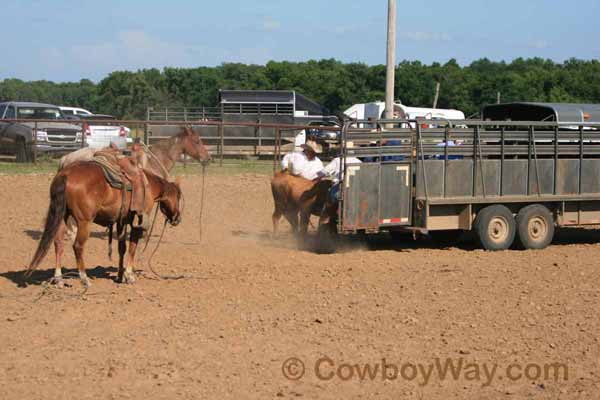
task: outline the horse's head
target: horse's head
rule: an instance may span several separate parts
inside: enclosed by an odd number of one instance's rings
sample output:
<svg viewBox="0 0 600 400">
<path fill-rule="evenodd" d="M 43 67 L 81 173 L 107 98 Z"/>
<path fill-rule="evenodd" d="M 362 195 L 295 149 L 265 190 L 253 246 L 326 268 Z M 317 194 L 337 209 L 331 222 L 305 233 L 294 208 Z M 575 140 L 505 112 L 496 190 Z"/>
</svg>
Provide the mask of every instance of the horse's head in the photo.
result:
<svg viewBox="0 0 600 400">
<path fill-rule="evenodd" d="M 211 157 L 208 151 L 198 133 L 194 132 L 191 127 L 186 126 L 184 129 L 184 133 L 181 138 L 181 142 L 183 149 L 184 154 L 188 155 L 193 158 L 199 161 L 204 165 L 206 165 L 211 161 Z"/>
<path fill-rule="evenodd" d="M 162 192 L 160 198 L 158 199 L 161 212 L 164 214 L 168 222 L 173 226 L 178 225 L 181 221 L 183 209 L 183 195 L 180 186 L 179 179 L 175 182 L 169 182 L 164 179 Z"/>
</svg>

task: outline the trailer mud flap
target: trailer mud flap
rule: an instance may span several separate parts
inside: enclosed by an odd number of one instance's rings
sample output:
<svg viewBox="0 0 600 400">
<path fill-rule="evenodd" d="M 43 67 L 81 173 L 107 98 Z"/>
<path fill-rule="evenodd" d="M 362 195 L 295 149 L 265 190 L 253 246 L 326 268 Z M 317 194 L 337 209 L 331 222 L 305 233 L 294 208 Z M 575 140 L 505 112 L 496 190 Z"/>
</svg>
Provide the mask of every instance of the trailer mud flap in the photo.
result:
<svg viewBox="0 0 600 400">
<path fill-rule="evenodd" d="M 342 231 L 351 232 L 359 230 L 375 231 L 382 227 L 409 225 L 411 213 L 410 191 L 412 176 L 410 164 L 389 163 L 389 164 L 366 163 L 359 165 L 347 166 L 346 177 L 343 187 L 343 203 L 341 219 L 341 225 Z"/>
</svg>

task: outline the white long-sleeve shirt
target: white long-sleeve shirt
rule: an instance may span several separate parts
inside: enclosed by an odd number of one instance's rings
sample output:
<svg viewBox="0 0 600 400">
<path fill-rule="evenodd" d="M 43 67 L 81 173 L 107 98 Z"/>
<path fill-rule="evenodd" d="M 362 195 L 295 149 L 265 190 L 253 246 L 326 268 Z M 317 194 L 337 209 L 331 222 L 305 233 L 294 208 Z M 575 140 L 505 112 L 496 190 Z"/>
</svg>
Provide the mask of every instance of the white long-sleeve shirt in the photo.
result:
<svg viewBox="0 0 600 400">
<path fill-rule="evenodd" d="M 320 176 L 319 173 L 323 171 L 324 167 L 320 159 L 316 156 L 313 160 L 309 160 L 303 152 L 295 152 L 293 153 L 289 153 L 284 156 L 281 163 L 282 169 L 287 169 L 294 175 L 298 175 L 310 180 L 312 180 Z"/>
<path fill-rule="evenodd" d="M 340 165 L 342 162 L 340 157 L 336 157 L 324 168 L 320 175 L 321 176 L 326 176 L 331 177 L 334 184 L 339 183 L 344 177 L 339 175 L 343 173 L 343 169 L 340 168 Z M 347 165 L 359 164 L 362 162 L 358 158 L 352 157 L 346 157 L 346 161 Z"/>
</svg>

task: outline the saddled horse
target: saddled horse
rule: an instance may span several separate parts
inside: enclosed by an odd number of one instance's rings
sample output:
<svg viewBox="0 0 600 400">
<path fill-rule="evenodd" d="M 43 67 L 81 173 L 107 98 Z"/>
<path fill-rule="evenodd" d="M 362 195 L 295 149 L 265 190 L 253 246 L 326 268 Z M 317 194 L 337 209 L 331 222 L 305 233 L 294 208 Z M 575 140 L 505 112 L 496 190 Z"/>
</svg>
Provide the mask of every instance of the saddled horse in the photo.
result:
<svg viewBox="0 0 600 400">
<path fill-rule="evenodd" d="M 132 149 L 132 157 L 136 160 L 136 164 L 142 168 L 148 170 L 165 179 L 169 179 L 170 173 L 177 161 L 181 159 L 182 155 L 188 156 L 206 165 L 211 161 L 211 156 L 198 133 L 194 132 L 190 126 L 183 126 L 181 132 L 168 139 L 165 139 L 151 146 L 146 146 L 138 142 L 133 144 Z M 68 154 L 62 157 L 59 164 L 59 171 L 68 166 L 77 162 L 87 161 L 91 161 L 97 151 L 96 149 L 84 148 Z M 69 219 L 67 223 L 67 236 L 69 240 L 73 240 L 75 236 L 72 219 Z M 112 226 L 109 226 L 109 232 L 112 236 Z"/>
<path fill-rule="evenodd" d="M 125 263 L 126 241 L 125 235 L 119 236 L 119 264 L 118 281 L 132 284 L 135 280 L 133 266 L 137 244 L 144 232 L 140 229 L 132 227 L 133 215 L 129 210 L 131 195 L 128 191 L 115 188 L 108 183 L 101 166 L 95 162 L 79 162 L 61 169 L 52 181 L 50 189 L 50 202 L 44 230 L 35 254 L 26 273 L 28 277 L 39 265 L 49 250 L 50 244 L 54 242 L 56 259 L 54 281 L 59 286 L 63 286 L 61 266 L 61 260 L 64 250 L 64 240 L 67 218 L 72 217 L 77 224 L 77 234 L 73 246 L 80 278 L 84 285 L 90 285 L 85 269 L 84 257 L 85 245 L 89 237 L 92 223 L 107 227 L 117 223 L 117 231 L 125 229 L 127 225 L 132 225 L 127 263 Z M 171 225 L 178 225 L 181 220 L 181 206 L 182 194 L 178 183 L 172 183 L 149 171 L 143 170 L 148 182 L 147 197 L 153 201 L 146 201 L 146 212 L 150 213 L 155 203 L 159 203 L 159 208 Z"/>
<path fill-rule="evenodd" d="M 147 147 L 150 153 L 146 152 L 146 146 L 140 143 L 135 143 L 132 147 L 132 152 L 139 166 L 152 172 L 155 174 L 164 178 L 168 178 L 170 172 L 183 155 L 188 156 L 204 164 L 205 165 L 211 161 L 211 157 L 200 136 L 190 126 L 184 126 L 181 132 L 169 138 Z M 63 156 L 60 161 L 59 166 L 59 171 L 68 166 L 76 162 L 85 161 L 91 161 L 96 153 L 96 149 L 84 148 Z"/>
<path fill-rule="evenodd" d="M 315 182 L 302 177 L 293 175 L 286 171 L 275 173 L 271 181 L 271 186 L 275 208 L 272 216 L 273 230 L 273 236 L 277 235 L 279 221 L 283 215 L 291 225 L 294 233 L 299 232 L 304 239 L 307 232 L 310 217 L 312 215 L 320 216 L 326 201 L 331 185 L 331 181 L 327 180 L 323 180 Z"/>
</svg>

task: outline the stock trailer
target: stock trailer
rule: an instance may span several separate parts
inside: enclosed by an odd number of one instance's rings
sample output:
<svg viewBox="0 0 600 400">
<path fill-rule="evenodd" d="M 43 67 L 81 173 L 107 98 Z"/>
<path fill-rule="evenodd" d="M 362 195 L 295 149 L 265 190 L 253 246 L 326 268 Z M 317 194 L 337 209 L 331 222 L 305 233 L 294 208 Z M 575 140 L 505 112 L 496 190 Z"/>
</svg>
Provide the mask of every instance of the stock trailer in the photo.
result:
<svg viewBox="0 0 600 400">
<path fill-rule="evenodd" d="M 488 250 L 504 250 L 516 244 L 528 249 L 542 249 L 552 242 L 556 226 L 567 227 L 600 224 L 600 122 L 584 122 L 588 115 L 579 122 L 483 121 L 465 120 L 459 121 L 429 120 L 349 121 L 343 126 L 341 142 L 341 156 L 343 160 L 349 157 L 358 158 L 362 163 L 342 162 L 343 181 L 339 199 L 336 230 L 340 234 L 389 232 L 393 235 L 408 231 L 428 232 L 434 239 L 449 240 L 459 237 L 462 232 L 473 231 L 482 247 Z"/>
</svg>

